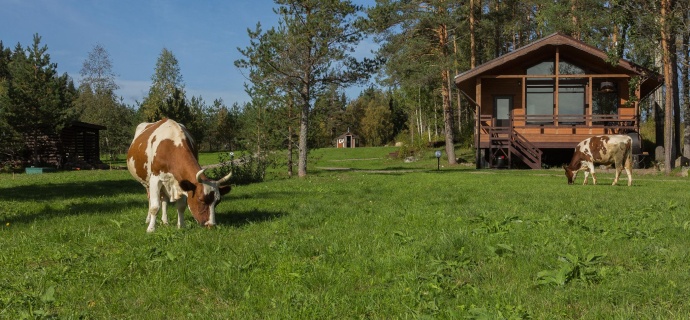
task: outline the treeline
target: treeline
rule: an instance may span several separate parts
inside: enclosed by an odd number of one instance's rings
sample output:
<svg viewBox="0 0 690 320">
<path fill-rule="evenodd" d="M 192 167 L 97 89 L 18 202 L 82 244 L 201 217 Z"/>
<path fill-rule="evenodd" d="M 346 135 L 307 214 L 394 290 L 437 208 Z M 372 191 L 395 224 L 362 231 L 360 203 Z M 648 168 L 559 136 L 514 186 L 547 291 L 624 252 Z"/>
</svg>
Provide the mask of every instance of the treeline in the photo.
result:
<svg viewBox="0 0 690 320">
<path fill-rule="evenodd" d="M 234 103 L 229 107 L 220 98 L 208 103 L 200 96 L 187 96 L 178 61 L 170 50 L 162 48 L 151 78 L 152 84 L 143 101 L 128 106 L 116 94 L 118 87 L 110 55 L 102 45 L 95 45 L 83 63 L 78 84 L 67 73 L 59 74 L 57 64 L 51 62 L 48 46 L 41 43 L 41 36 L 35 35 L 30 46 L 16 45 L 12 50 L 0 40 L 0 158 L 3 167 L 44 165 L 40 145 L 26 143 L 28 137 L 54 136 L 75 120 L 104 126 L 108 129 L 101 131 L 99 144 L 102 154 L 115 161 L 126 152 L 132 139 L 135 128 L 139 123 L 156 121 L 164 117 L 176 119 L 188 128 L 202 151 L 245 150 L 251 153 L 285 149 L 289 138 L 284 131 L 286 125 L 295 115 L 287 114 L 285 108 L 269 101 L 258 100 L 242 104 Z M 309 145 L 316 148 L 334 146 L 334 138 L 348 130 L 358 133 L 372 145 L 378 145 L 390 141 L 393 133 L 388 105 L 391 99 L 382 91 L 371 88 L 364 91 L 361 98 L 349 102 L 338 86 L 332 86 L 316 100 L 312 113 L 313 128 L 308 138 Z M 41 139 L 32 138 L 28 140 L 41 142 Z M 379 105 L 369 105 L 375 100 Z M 398 128 L 404 125 L 399 121 Z"/>
<path fill-rule="evenodd" d="M 419 147 L 431 142 L 443 142 L 449 164 L 456 163 L 454 147 L 458 144 L 471 145 L 474 111 L 453 85 L 453 76 L 556 32 L 563 33 L 607 52 L 612 65 L 623 58 L 664 75 L 665 81 L 664 94 L 640 105 L 645 120 L 663 120 L 666 171 L 673 168 L 673 160 L 682 151 L 690 157 L 690 137 L 681 140 L 682 128 L 690 125 L 690 117 L 683 117 L 690 107 L 688 75 L 690 24 L 690 0 L 633 0 L 629 1 L 585 0 L 554 1 L 550 0 L 437 0 L 415 1 L 379 0 L 373 6 L 365 8 L 340 0 L 310 1 L 276 0 L 280 26 L 263 30 L 260 24 L 248 31 L 250 45 L 240 50 L 245 58 L 235 63 L 249 72 L 248 89 L 254 101 L 264 101 L 273 108 L 287 108 L 291 123 L 282 125 L 290 142 L 294 134 L 293 128 L 298 128 L 299 176 L 306 175 L 306 150 L 311 146 L 307 139 L 318 126 L 334 127 L 333 122 L 314 122 L 317 103 L 332 86 L 346 87 L 375 76 L 383 99 L 372 99 L 375 95 L 364 94 L 346 107 L 365 114 L 355 127 L 369 146 L 398 141 Z M 356 59 L 351 55 L 354 47 L 368 36 L 380 45 L 372 58 Z"/>
<path fill-rule="evenodd" d="M 641 0 L 621 1 L 585 0 L 552 1 L 548 0 L 447 0 L 413 1 L 378 0 L 369 8 L 340 0 L 307 1 L 276 0 L 277 26 L 265 30 L 260 23 L 248 31 L 249 44 L 239 50 L 243 58 L 233 62 L 247 75 L 246 90 L 251 98 L 251 102 L 227 105 L 220 98 L 208 103 L 202 96 L 187 96 L 179 65 L 172 52 L 162 49 L 151 78 L 152 86 L 143 101 L 128 106 L 114 93 L 117 89 L 112 63 L 105 48 L 96 45 L 82 66 L 80 83 L 75 85 L 67 74 L 60 75 L 37 34 L 31 46 L 7 48 L 0 41 L 0 149 L 2 161 L 40 162 L 23 142 L 27 135 L 54 133 L 74 119 L 109 127 L 102 133 L 101 150 L 113 157 L 123 153 L 129 145 L 136 123 L 168 117 L 178 120 L 190 129 L 202 150 L 245 150 L 256 155 L 274 150 L 288 150 L 281 161 L 291 174 L 295 155 L 300 176 L 306 175 L 308 149 L 333 146 L 337 136 L 349 130 L 359 136 L 363 146 L 378 146 L 399 141 L 420 149 L 432 143 L 444 145 L 449 164 L 455 163 L 455 145 L 472 145 L 473 109 L 454 87 L 453 76 L 555 32 L 563 33 L 608 52 L 612 63 L 621 57 L 663 74 L 666 80 L 664 98 L 657 99 L 662 108 L 661 113 L 651 109 L 652 103 L 641 105 L 645 119 L 664 118 L 666 155 L 673 160 L 681 151 L 690 156 L 690 138 L 681 139 L 682 128 L 690 126 L 689 101 L 690 0 Z M 378 48 L 368 57 L 354 56 L 355 49 L 368 43 L 365 39 L 376 42 Z M 345 87 L 373 83 L 355 99 L 349 100 L 344 93 Z"/>
</svg>

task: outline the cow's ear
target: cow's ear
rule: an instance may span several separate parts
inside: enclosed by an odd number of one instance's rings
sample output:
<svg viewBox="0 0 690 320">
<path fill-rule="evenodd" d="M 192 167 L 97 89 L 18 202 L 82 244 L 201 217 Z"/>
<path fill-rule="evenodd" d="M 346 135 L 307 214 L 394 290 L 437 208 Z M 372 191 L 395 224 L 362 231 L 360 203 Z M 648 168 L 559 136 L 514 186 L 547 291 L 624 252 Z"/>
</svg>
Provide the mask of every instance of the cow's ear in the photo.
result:
<svg viewBox="0 0 690 320">
<path fill-rule="evenodd" d="M 220 186 L 219 189 L 220 195 L 224 195 L 230 192 L 231 190 L 231 186 L 227 185 L 223 186 Z"/>
<path fill-rule="evenodd" d="M 180 182 L 180 187 L 185 191 L 192 191 L 196 189 L 196 185 L 188 180 L 184 180 Z"/>
</svg>

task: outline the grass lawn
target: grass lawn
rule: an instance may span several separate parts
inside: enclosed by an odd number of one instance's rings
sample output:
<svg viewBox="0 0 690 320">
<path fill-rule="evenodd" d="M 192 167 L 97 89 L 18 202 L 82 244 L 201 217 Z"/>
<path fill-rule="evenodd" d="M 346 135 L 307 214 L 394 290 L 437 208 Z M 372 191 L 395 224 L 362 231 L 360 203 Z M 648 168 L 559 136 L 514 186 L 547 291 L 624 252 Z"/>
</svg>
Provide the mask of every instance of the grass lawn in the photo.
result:
<svg viewBox="0 0 690 320">
<path fill-rule="evenodd" d="M 126 170 L 60 172 L 38 175 L 0 175 L 0 319 L 43 318 L 132 319 L 339 319 L 347 318 L 552 319 L 685 319 L 690 313 L 690 203 L 688 178 L 634 173 L 633 187 L 611 185 L 613 173 L 598 173 L 599 186 L 574 184 L 568 186 L 562 170 L 475 170 L 473 165 L 438 166 L 432 152 L 412 164 L 387 157 L 395 148 L 313 149 L 307 179 L 285 179 L 278 170 L 267 182 L 235 187 L 217 208 L 219 225 L 211 230 L 198 226 L 187 212 L 185 229 L 159 224 L 154 234 L 145 233 L 146 193 Z M 201 155 L 202 165 L 215 162 L 217 155 Z"/>
</svg>

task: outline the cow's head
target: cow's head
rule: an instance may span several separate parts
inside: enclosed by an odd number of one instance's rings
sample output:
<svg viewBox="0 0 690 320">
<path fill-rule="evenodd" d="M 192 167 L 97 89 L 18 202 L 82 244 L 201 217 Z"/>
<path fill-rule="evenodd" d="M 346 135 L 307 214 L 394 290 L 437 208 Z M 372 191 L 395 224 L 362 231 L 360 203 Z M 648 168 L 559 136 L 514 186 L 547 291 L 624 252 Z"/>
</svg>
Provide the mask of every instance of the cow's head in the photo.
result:
<svg viewBox="0 0 690 320">
<path fill-rule="evenodd" d="M 577 171 L 575 171 L 571 169 L 566 165 L 562 165 L 565 170 L 565 175 L 568 181 L 568 183 L 569 185 L 574 183 L 576 177 Z"/>
<path fill-rule="evenodd" d="M 196 183 L 186 181 L 180 184 L 181 188 L 188 192 L 187 203 L 192 214 L 197 222 L 202 225 L 208 226 L 212 226 L 216 224 L 215 217 L 215 208 L 221 200 L 221 196 L 227 194 L 231 189 L 230 185 L 222 185 L 229 180 L 233 173 L 231 173 L 216 181 L 207 179 L 204 174 L 204 168 L 196 173 Z"/>
</svg>

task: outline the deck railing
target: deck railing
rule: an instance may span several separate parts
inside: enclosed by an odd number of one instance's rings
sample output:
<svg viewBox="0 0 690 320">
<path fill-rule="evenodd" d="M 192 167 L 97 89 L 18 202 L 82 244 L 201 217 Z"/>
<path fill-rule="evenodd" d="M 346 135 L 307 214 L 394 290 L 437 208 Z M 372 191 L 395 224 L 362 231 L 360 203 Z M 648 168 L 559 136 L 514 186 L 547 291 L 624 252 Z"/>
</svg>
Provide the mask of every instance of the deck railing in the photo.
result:
<svg viewBox="0 0 690 320">
<path fill-rule="evenodd" d="M 513 115 L 508 125 L 498 125 L 495 119 L 490 115 L 481 115 L 480 120 L 480 126 L 484 129 L 499 127 L 510 127 L 514 129 L 527 128 L 603 128 L 611 132 L 625 132 L 639 129 L 637 116 L 631 115 Z"/>
</svg>

